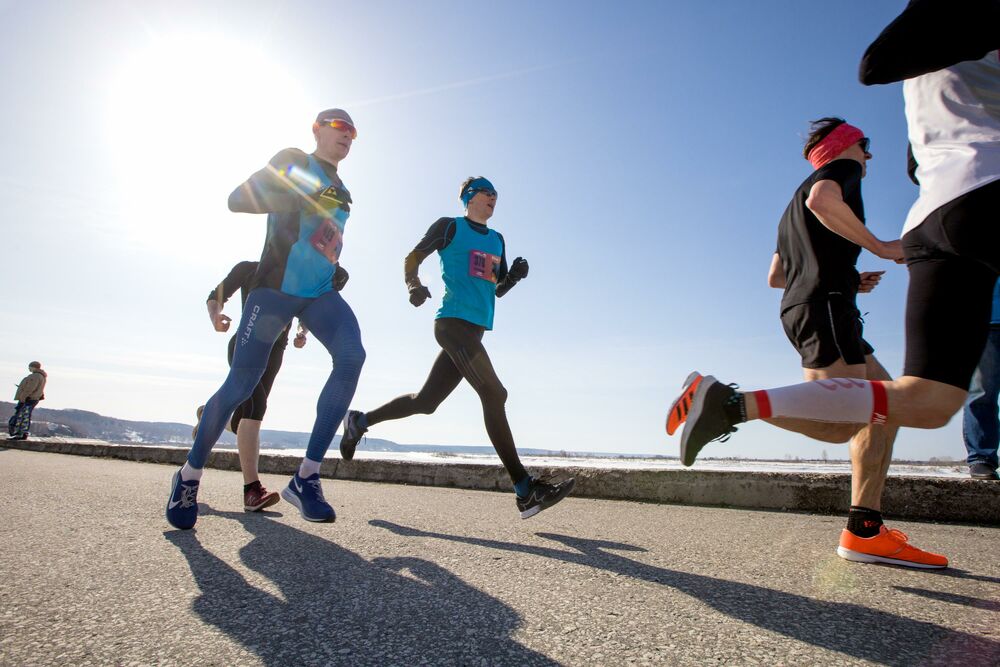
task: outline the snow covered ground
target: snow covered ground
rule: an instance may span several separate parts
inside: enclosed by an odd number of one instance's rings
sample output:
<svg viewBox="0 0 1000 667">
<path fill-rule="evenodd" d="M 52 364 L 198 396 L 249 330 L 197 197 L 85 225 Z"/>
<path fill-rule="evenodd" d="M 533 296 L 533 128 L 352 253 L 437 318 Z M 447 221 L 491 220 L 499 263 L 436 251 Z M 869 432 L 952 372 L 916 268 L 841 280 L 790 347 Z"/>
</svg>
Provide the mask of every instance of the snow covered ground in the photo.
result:
<svg viewBox="0 0 1000 667">
<path fill-rule="evenodd" d="M 822 462 L 818 461 L 772 461 L 699 459 L 692 470 L 708 470 L 754 472 L 811 473 L 850 473 L 850 463 L 845 461 Z M 599 457 L 539 457 L 523 456 L 522 461 L 526 467 L 574 467 L 645 470 L 686 470 L 677 459 L 621 458 Z M 458 463 L 488 465 L 499 465 L 499 459 L 495 456 L 482 455 L 403 452 L 376 452 L 358 451 L 355 459 L 440 463 Z M 890 467 L 889 474 L 899 476 L 950 477 L 967 477 L 968 469 L 963 463 L 931 465 L 894 464 Z M 261 449 L 262 453 L 300 457 L 304 456 L 305 449 L 291 449 L 275 450 Z"/>
<path fill-rule="evenodd" d="M 775 461 L 700 459 L 691 470 L 701 470 L 754 472 L 850 474 L 850 463 L 845 461 Z M 543 457 L 523 456 L 522 460 L 526 467 L 577 467 L 634 470 L 686 470 L 677 459 L 573 456 L 569 457 Z M 499 459 L 493 455 L 416 452 L 380 452 L 358 451 L 355 459 L 449 464 L 454 463 L 485 465 L 499 465 Z M 892 476 L 912 476 L 962 478 L 968 476 L 968 468 L 963 462 L 933 464 L 893 464 L 888 473 Z M 54 442 L 68 441 L 98 444 L 112 444 L 100 440 L 76 438 L 32 436 L 32 440 Z M 260 453 L 301 458 L 305 454 L 305 449 L 262 449 Z M 233 449 L 231 447 L 217 447 L 220 451 Z M 337 456 L 335 446 L 329 455 Z M 143 446 L 171 446 L 147 444 Z"/>
</svg>

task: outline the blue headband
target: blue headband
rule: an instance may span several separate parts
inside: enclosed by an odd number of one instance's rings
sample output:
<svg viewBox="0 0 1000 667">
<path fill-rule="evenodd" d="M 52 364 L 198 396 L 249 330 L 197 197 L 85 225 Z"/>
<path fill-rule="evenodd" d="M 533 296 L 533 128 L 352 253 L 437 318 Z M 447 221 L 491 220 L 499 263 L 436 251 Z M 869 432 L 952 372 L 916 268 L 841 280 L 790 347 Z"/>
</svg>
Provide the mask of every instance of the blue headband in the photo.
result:
<svg viewBox="0 0 1000 667">
<path fill-rule="evenodd" d="M 472 198 L 479 192 L 486 192 L 492 195 L 496 195 L 497 191 L 491 182 L 485 178 L 477 178 L 470 182 L 463 191 L 460 198 L 463 204 L 467 207 Z"/>
</svg>

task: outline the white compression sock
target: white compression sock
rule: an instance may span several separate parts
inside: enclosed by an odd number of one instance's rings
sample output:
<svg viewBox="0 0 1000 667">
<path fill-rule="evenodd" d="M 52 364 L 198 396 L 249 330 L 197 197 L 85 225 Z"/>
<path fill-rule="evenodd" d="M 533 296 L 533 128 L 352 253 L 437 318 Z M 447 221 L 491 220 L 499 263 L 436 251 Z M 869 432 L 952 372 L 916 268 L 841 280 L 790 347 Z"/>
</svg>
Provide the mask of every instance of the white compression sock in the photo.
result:
<svg viewBox="0 0 1000 667">
<path fill-rule="evenodd" d="M 780 388 L 753 392 L 756 398 L 761 418 L 786 417 L 831 422 L 867 424 L 884 424 L 887 418 L 888 410 L 886 391 L 881 381 L 869 381 L 853 378 L 839 378 L 818 380 Z"/>
<path fill-rule="evenodd" d="M 200 480 L 203 473 L 203 469 L 193 468 L 186 460 L 181 470 L 181 479 L 184 481 Z"/>
<path fill-rule="evenodd" d="M 316 462 L 304 457 L 300 466 L 298 473 L 300 478 L 304 479 L 320 472 L 321 462 Z"/>
</svg>

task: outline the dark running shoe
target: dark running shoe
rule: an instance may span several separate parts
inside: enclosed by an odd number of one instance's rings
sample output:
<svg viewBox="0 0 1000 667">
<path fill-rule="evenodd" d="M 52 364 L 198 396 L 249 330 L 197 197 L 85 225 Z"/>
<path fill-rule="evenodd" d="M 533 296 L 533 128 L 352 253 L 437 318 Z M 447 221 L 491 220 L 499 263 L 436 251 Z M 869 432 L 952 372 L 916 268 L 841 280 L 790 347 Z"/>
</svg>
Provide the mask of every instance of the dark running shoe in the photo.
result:
<svg viewBox="0 0 1000 667">
<path fill-rule="evenodd" d="M 192 440 L 195 440 L 197 435 L 198 430 L 204 412 L 205 406 L 201 404 L 196 410 L 196 415 L 197 419 L 192 431 Z"/>
<path fill-rule="evenodd" d="M 691 466 L 702 448 L 710 442 L 717 440 L 724 441 L 728 440 L 729 435 L 737 430 L 735 425 L 743 421 L 739 414 L 738 392 L 735 385 L 724 385 L 710 375 L 702 377 L 691 399 L 691 406 L 688 412 L 681 438 L 680 452 L 682 465 Z"/>
<path fill-rule="evenodd" d="M 340 442 L 340 451 L 342 459 L 348 461 L 353 460 L 357 445 L 361 438 L 368 430 L 360 426 L 359 420 L 363 413 L 359 411 L 352 411 L 348 412 L 343 421 L 344 430 Z"/>
<path fill-rule="evenodd" d="M 244 510 L 248 512 L 255 512 L 260 511 L 277 503 L 280 498 L 278 493 L 274 491 L 269 491 L 259 483 L 253 486 L 244 493 Z"/>
<path fill-rule="evenodd" d="M 304 519 L 314 522 L 334 522 L 336 517 L 334 508 L 327 503 L 324 497 L 319 472 L 303 479 L 296 472 L 293 476 L 287 487 L 282 490 L 281 496 L 298 509 Z"/>
<path fill-rule="evenodd" d="M 1000 479 L 996 469 L 984 462 L 973 462 L 969 467 L 970 477 L 974 479 L 992 480 L 996 480 Z"/>
<path fill-rule="evenodd" d="M 198 515 L 197 497 L 199 486 L 199 480 L 183 481 L 179 470 L 173 475 L 171 491 L 166 509 L 166 519 L 173 527 L 184 530 L 192 528 L 196 523 Z"/>
<path fill-rule="evenodd" d="M 573 477 L 555 484 L 550 483 L 544 478 L 532 478 L 527 498 L 516 497 L 516 503 L 522 519 L 526 519 L 558 503 L 572 491 L 575 481 Z"/>
</svg>

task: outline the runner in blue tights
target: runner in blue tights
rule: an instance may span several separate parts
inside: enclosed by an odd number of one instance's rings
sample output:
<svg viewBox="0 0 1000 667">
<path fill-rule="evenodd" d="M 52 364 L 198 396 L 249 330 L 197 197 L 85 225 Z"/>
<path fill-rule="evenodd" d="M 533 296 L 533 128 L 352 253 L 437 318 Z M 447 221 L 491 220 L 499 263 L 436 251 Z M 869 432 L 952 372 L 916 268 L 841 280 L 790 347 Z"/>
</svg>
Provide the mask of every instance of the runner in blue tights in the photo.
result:
<svg viewBox="0 0 1000 667">
<path fill-rule="evenodd" d="M 333 522 L 336 512 L 324 499 L 319 473 L 321 462 L 353 397 L 365 356 L 357 320 L 349 305 L 331 285 L 341 248 L 344 228 L 350 212 L 351 196 L 336 172 L 339 164 L 348 154 L 357 135 L 353 121 L 344 110 L 332 109 L 321 112 L 312 126 L 317 148 L 311 155 L 297 149 L 282 150 L 229 196 L 229 209 L 235 212 L 267 214 L 267 233 L 263 252 L 242 314 L 231 369 L 221 388 L 208 400 L 186 464 L 174 474 L 166 511 L 167 521 L 176 528 L 189 529 L 198 521 L 197 494 L 203 469 L 212 448 L 237 407 L 250 396 L 263 375 L 273 343 L 294 317 L 298 317 L 331 354 L 334 368 L 319 397 L 316 420 L 303 461 L 282 494 L 308 521 Z"/>
</svg>

